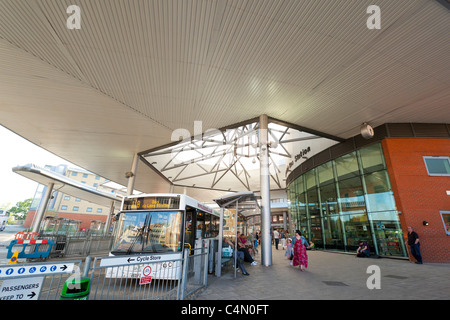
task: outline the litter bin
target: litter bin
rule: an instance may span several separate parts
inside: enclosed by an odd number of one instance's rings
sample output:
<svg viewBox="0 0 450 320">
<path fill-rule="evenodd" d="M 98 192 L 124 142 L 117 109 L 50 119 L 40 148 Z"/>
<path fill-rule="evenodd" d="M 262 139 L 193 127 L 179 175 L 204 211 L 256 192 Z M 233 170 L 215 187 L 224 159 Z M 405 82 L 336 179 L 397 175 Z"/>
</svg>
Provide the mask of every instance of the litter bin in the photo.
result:
<svg viewBox="0 0 450 320">
<path fill-rule="evenodd" d="M 90 291 L 90 278 L 85 277 L 80 279 L 68 279 L 64 284 L 61 295 L 60 300 L 88 300 Z"/>
</svg>

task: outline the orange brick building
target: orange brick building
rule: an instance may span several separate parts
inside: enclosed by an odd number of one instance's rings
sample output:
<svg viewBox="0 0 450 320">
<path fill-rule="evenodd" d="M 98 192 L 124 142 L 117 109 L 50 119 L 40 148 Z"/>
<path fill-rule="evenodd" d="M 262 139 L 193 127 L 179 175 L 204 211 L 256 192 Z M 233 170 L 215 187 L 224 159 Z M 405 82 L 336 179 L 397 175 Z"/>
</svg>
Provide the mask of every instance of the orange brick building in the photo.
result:
<svg viewBox="0 0 450 320">
<path fill-rule="evenodd" d="M 419 235 L 421 246 L 421 251 L 424 261 L 435 262 L 450 262 L 450 236 L 446 232 L 448 220 L 443 220 L 441 212 L 450 212 L 450 179 L 450 175 L 430 175 L 427 170 L 424 157 L 450 157 L 450 139 L 424 138 L 389 138 L 382 141 L 382 145 L 398 211 L 404 235 L 407 234 L 406 226 L 412 226 Z"/>
</svg>

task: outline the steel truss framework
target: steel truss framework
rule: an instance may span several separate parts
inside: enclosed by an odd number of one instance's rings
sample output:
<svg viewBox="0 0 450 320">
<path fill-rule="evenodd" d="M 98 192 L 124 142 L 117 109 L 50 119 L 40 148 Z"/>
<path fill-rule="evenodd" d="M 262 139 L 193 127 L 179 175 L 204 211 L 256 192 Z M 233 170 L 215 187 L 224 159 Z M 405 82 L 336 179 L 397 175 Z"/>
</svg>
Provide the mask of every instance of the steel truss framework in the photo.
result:
<svg viewBox="0 0 450 320">
<path fill-rule="evenodd" d="M 247 190 L 259 190 L 259 178 L 255 181 L 254 177 L 259 177 L 260 152 L 259 143 L 260 130 L 259 125 L 259 118 L 251 120 L 221 129 L 210 129 L 201 134 L 197 134 L 193 136 L 184 136 L 182 140 L 154 149 L 139 153 L 141 161 L 148 165 L 175 186 L 181 186 L 211 189 L 235 192 Z M 313 140 L 324 139 L 337 143 L 343 139 L 269 118 L 268 134 L 269 138 L 269 171 L 271 183 L 271 189 L 284 189 L 288 165 L 294 160 L 296 149 L 302 145 L 311 144 Z M 295 144 L 295 148 L 291 147 Z"/>
</svg>

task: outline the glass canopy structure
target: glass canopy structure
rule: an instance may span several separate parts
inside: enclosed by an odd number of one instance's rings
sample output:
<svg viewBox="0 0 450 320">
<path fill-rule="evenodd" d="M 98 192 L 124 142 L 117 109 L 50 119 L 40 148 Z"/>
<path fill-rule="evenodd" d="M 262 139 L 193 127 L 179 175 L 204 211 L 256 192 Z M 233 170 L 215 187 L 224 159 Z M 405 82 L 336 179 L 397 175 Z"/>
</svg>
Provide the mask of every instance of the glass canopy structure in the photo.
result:
<svg viewBox="0 0 450 320">
<path fill-rule="evenodd" d="M 234 126 L 220 129 L 210 129 L 191 136 L 188 130 L 182 129 L 175 130 L 172 136 L 174 143 L 139 153 L 142 161 L 164 176 L 172 185 L 234 192 L 247 191 L 256 191 L 260 189 L 260 138 L 261 132 L 258 118 Z M 337 138 L 269 118 L 268 129 L 268 173 L 270 177 L 270 190 L 286 189 L 286 177 L 295 167 L 310 157 L 328 147 L 339 142 Z M 200 127 L 202 123 L 196 123 L 196 127 Z"/>
<path fill-rule="evenodd" d="M 201 123 L 195 123 L 193 137 L 189 131 L 184 129 L 176 129 L 172 135 L 172 144 L 143 152 L 139 154 L 140 159 L 166 179 L 172 186 L 209 189 L 232 192 L 247 191 L 259 192 L 261 199 L 260 212 L 261 210 L 262 264 L 268 266 L 272 264 L 271 257 L 270 230 L 270 190 L 285 190 L 287 176 L 293 169 L 309 157 L 341 141 L 340 139 L 270 118 L 265 114 L 259 117 L 236 125 L 220 129 L 201 130 Z"/>
</svg>

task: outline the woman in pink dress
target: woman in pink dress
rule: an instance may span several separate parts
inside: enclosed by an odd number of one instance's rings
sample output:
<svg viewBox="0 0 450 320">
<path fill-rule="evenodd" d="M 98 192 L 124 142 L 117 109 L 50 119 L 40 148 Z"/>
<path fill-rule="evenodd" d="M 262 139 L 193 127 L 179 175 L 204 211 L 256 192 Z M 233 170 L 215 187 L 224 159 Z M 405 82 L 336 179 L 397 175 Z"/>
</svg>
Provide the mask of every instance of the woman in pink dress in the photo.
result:
<svg viewBox="0 0 450 320">
<path fill-rule="evenodd" d="M 304 271 L 308 266 L 308 258 L 306 250 L 306 246 L 308 246 L 308 244 L 306 240 L 301 234 L 299 230 L 296 230 L 295 235 L 292 239 L 292 243 L 293 253 L 294 254 L 292 264 L 295 268 L 295 266 L 300 266 L 301 271 Z"/>
</svg>

